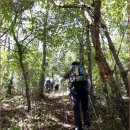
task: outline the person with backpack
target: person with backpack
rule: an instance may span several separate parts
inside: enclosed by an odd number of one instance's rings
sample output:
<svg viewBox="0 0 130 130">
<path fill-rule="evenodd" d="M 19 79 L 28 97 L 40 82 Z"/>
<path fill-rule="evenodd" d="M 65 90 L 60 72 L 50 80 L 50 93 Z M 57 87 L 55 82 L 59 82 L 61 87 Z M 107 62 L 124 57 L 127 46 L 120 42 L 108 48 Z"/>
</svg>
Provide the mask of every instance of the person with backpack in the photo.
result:
<svg viewBox="0 0 130 130">
<path fill-rule="evenodd" d="M 49 93 L 52 89 L 52 84 L 50 80 L 47 80 L 46 83 L 45 87 L 46 85 L 46 92 Z"/>
<path fill-rule="evenodd" d="M 58 92 L 59 90 L 59 84 L 56 84 L 55 87 L 55 92 Z"/>
<path fill-rule="evenodd" d="M 91 82 L 89 77 L 86 72 L 83 65 L 76 61 L 72 63 L 72 66 L 70 70 L 62 76 L 61 81 L 61 82 L 67 79 L 69 79 L 70 93 L 71 101 L 74 113 L 75 125 L 76 126 L 74 130 L 89 130 L 90 125 L 90 121 L 88 105 L 88 99 L 89 91 L 91 86 Z M 85 129 L 83 129 L 82 125 L 81 112 L 82 111 L 84 125 L 85 127 Z M 80 106 L 81 103 L 81 107 Z M 82 107 L 82 109 L 80 108 Z"/>
</svg>

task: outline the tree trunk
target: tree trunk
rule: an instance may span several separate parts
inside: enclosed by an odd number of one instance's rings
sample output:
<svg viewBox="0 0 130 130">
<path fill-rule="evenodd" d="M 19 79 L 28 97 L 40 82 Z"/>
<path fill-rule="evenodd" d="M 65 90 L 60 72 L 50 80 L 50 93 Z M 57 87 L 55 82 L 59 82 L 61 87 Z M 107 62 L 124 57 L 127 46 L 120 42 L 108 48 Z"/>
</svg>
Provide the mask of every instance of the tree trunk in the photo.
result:
<svg viewBox="0 0 130 130">
<path fill-rule="evenodd" d="M 96 0 L 95 3 L 94 18 L 94 22 L 91 26 L 91 29 L 92 41 L 94 45 L 96 55 L 95 58 L 98 65 L 98 66 L 100 73 L 102 73 L 106 75 L 107 81 L 110 84 L 113 95 L 113 100 L 115 104 L 117 110 L 120 118 L 121 118 L 123 124 L 126 130 L 128 129 L 128 113 L 125 109 L 125 104 L 120 93 L 119 88 L 113 76 L 112 70 L 110 68 L 102 52 L 99 38 L 99 32 L 100 16 L 101 0 Z"/>
<path fill-rule="evenodd" d="M 45 71 L 46 57 L 46 42 L 44 42 L 43 45 L 43 50 L 42 63 L 42 70 L 40 78 L 39 86 L 40 88 L 39 93 L 39 97 L 42 98 L 43 98 L 44 85 L 45 81 Z"/>
<path fill-rule="evenodd" d="M 26 90 L 26 96 L 28 108 L 28 113 L 31 109 L 31 102 L 30 98 L 29 87 L 27 73 L 24 66 L 23 61 L 23 52 L 20 44 L 16 36 L 15 37 L 15 33 L 13 31 L 13 36 L 15 41 L 18 48 L 19 60 L 22 71 L 23 76 Z"/>
<path fill-rule="evenodd" d="M 86 42 L 87 50 L 88 64 L 88 74 L 90 77 L 92 83 L 92 61 L 91 56 L 92 52 L 91 49 L 91 45 L 89 35 L 89 24 L 87 20 L 86 23 Z"/>
<path fill-rule="evenodd" d="M 101 26 L 103 29 L 103 30 L 108 42 L 109 48 L 112 53 L 117 65 L 118 65 L 120 73 L 124 83 L 125 87 L 127 91 L 127 95 L 128 93 L 128 83 L 127 76 L 127 72 L 124 68 L 119 58 L 117 52 L 116 54 L 116 50 L 114 46 L 110 36 L 107 30 L 107 27 L 105 23 L 104 22 L 100 22 Z"/>
<path fill-rule="evenodd" d="M 86 19 L 86 41 L 87 51 L 88 65 L 88 75 L 90 76 L 91 82 L 91 88 L 90 93 L 93 104 L 97 103 L 96 102 L 94 96 L 94 90 L 92 76 L 92 62 L 91 55 L 92 53 L 91 49 L 90 36 L 89 30 L 90 26 L 89 27 L 89 23 Z"/>
<path fill-rule="evenodd" d="M 13 82 L 13 75 L 11 75 L 11 78 L 10 76 L 8 87 L 7 94 L 11 96 L 12 94 Z"/>
<path fill-rule="evenodd" d="M 43 98 L 43 94 L 45 81 L 45 74 L 46 60 L 46 44 L 47 30 L 47 26 L 48 14 L 48 10 L 47 10 L 46 11 L 46 17 L 44 25 L 44 31 L 43 44 L 43 48 L 42 61 L 42 67 L 40 68 L 42 68 L 41 72 L 42 70 L 39 83 L 39 89 L 40 87 L 39 92 L 39 97 L 42 98 Z M 47 8 L 48 9 L 49 3 L 47 0 Z"/>
<path fill-rule="evenodd" d="M 108 86 L 106 81 L 104 73 L 100 72 L 100 74 L 101 80 L 103 84 L 102 87 L 103 91 L 103 95 L 105 98 L 106 103 L 107 107 L 106 109 L 108 110 L 109 108 L 108 107 L 110 103 L 110 100 L 108 91 L 107 86 Z"/>
<path fill-rule="evenodd" d="M 19 49 L 18 49 L 20 61 L 20 64 L 22 71 L 24 79 L 26 91 L 26 96 L 28 108 L 28 113 L 31 109 L 31 103 L 29 89 L 28 80 L 27 73 L 24 66 L 23 61 L 23 53 L 22 53 L 20 44 L 17 44 L 17 45 Z"/>
<path fill-rule="evenodd" d="M 81 33 L 81 36 L 77 36 L 79 43 L 79 53 L 78 51 L 79 55 L 78 53 L 79 57 L 79 60 L 81 64 L 84 64 L 84 60 L 85 62 L 84 57 L 84 50 L 83 37 Z"/>
</svg>

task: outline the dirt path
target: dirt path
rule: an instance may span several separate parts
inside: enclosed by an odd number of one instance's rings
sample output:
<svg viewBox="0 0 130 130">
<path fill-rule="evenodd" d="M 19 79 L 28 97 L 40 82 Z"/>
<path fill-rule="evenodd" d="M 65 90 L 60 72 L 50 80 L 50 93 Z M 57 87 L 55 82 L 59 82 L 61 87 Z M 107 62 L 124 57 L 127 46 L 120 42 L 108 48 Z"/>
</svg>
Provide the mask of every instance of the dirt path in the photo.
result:
<svg viewBox="0 0 130 130">
<path fill-rule="evenodd" d="M 73 130 L 74 126 L 74 119 L 73 112 L 71 104 L 70 97 L 68 93 L 61 93 L 60 95 L 56 94 L 51 94 L 46 95 L 41 103 L 41 107 L 39 108 L 44 108 L 45 110 L 45 106 L 46 106 L 48 113 L 49 114 L 47 118 L 49 119 L 46 119 L 50 121 L 50 125 L 46 120 L 46 126 L 42 127 L 42 129 L 41 129 L 36 128 L 35 130 L 43 130 L 43 129 L 48 130 Z M 99 130 L 99 127 L 97 125 L 97 121 L 93 121 L 92 125 L 91 126 L 90 130 L 94 130 L 98 129 Z M 92 113 L 91 117 L 93 118 L 93 116 L 94 114 L 92 112 L 91 110 L 91 115 Z"/>
<path fill-rule="evenodd" d="M 2 130 L 26 130 L 72 130 L 73 126 L 74 128 L 73 121 L 73 114 L 68 95 L 64 96 L 62 95 L 57 96 L 56 94 L 46 95 L 43 99 L 42 101 L 36 101 L 38 100 L 32 101 L 32 109 L 29 113 L 26 111 L 27 107 L 25 103 L 25 100 L 27 99 L 23 99 L 21 96 L 9 99 L 6 99 L 2 104 Z"/>
<path fill-rule="evenodd" d="M 67 93 L 66 95 L 64 94 L 59 95 L 55 94 L 47 94 L 49 95 L 45 95 L 42 101 L 37 101 L 39 100 L 32 101 L 32 109 L 30 113 L 26 112 L 27 107 L 25 103 L 25 99 L 23 99 L 23 97 L 16 98 L 16 97 L 11 99 L 4 102 L 3 101 L 2 112 L 2 130 L 72 130 L 74 127 L 74 121 L 72 108 L 70 102 L 69 96 Z M 90 129 L 93 130 L 94 126 L 94 124 L 93 123 L 93 128 Z"/>
<path fill-rule="evenodd" d="M 73 112 L 70 104 L 70 100 L 68 95 L 63 95 L 65 96 L 61 95 L 63 96 L 56 96 L 50 97 L 46 97 L 47 108 L 49 108 L 50 113 L 52 117 L 51 119 L 52 119 L 53 124 L 50 126 L 48 126 L 47 130 L 72 130 L 72 129 L 74 126 Z"/>
</svg>

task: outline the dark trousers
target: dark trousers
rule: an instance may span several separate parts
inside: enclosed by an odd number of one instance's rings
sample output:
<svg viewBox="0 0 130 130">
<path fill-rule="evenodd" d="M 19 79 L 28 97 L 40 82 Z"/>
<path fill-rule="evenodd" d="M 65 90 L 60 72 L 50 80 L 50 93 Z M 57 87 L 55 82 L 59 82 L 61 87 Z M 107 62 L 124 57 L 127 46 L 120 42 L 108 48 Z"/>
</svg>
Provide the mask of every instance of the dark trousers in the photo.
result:
<svg viewBox="0 0 130 130">
<path fill-rule="evenodd" d="M 70 92 L 71 90 L 70 96 L 71 94 L 71 100 L 74 112 L 75 123 L 76 127 L 79 127 L 77 128 L 82 129 L 82 125 L 81 112 L 82 112 L 84 124 L 85 125 L 89 127 L 90 125 L 90 120 L 88 108 L 88 93 L 86 83 L 77 83 L 79 84 L 75 83 L 77 84 L 73 84 L 72 83 L 71 88 Z"/>
</svg>

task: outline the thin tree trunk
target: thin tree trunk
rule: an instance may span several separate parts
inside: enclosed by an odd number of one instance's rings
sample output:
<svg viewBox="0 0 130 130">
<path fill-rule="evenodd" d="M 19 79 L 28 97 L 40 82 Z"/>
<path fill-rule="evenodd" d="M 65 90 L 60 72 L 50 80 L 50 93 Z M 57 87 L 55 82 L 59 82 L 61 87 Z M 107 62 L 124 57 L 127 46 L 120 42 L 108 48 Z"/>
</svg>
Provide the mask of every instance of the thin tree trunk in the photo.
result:
<svg viewBox="0 0 130 130">
<path fill-rule="evenodd" d="M 83 37 L 81 33 L 81 36 L 77 36 L 79 43 L 79 53 L 78 51 L 79 55 L 79 60 L 81 64 L 84 64 L 84 60 L 85 62 L 84 57 L 84 50 Z"/>
<path fill-rule="evenodd" d="M 10 76 L 9 74 L 10 78 L 9 76 L 9 82 L 7 88 L 7 93 L 10 97 L 12 95 L 12 91 L 13 83 L 13 72 Z M 10 48 L 11 44 L 10 42 L 10 38 L 6 38 L 8 39 L 8 47 L 7 51 L 10 52 Z M 9 61 L 8 60 L 8 62 L 9 62 Z"/>
<path fill-rule="evenodd" d="M 13 82 L 13 75 L 11 75 L 11 78 L 10 76 L 8 87 L 7 94 L 11 96 L 12 94 Z"/>
<path fill-rule="evenodd" d="M 90 93 L 93 104 L 97 103 L 96 102 L 94 96 L 94 90 L 92 76 L 92 60 L 91 55 L 92 53 L 90 39 L 90 35 L 89 31 L 90 33 L 89 27 L 90 29 L 89 23 L 86 19 L 86 42 L 87 50 L 88 64 L 88 75 L 90 76 L 91 82 L 91 88 Z"/>
<path fill-rule="evenodd" d="M 13 31 L 13 36 L 15 41 L 18 48 L 19 60 L 22 71 L 23 76 L 26 90 L 26 96 L 28 108 L 28 113 L 31 109 L 31 102 L 30 98 L 29 87 L 27 73 L 24 66 L 23 61 L 23 52 L 20 44 L 16 36 L 15 37 L 15 33 Z"/>
<path fill-rule="evenodd" d="M 88 74 L 90 77 L 92 83 L 92 61 L 91 57 L 92 53 L 90 40 L 89 35 L 89 26 L 90 28 L 88 21 L 86 21 L 86 43 L 87 49 L 88 63 Z"/>
<path fill-rule="evenodd" d="M 43 98 L 43 94 L 45 81 L 45 74 L 46 60 L 46 43 L 47 31 L 46 27 L 47 29 L 48 12 L 48 10 L 47 11 L 46 9 L 46 19 L 44 25 L 44 31 L 43 35 L 44 33 L 43 42 L 43 48 L 42 61 L 42 68 L 41 66 L 42 70 L 40 71 L 42 71 L 40 76 L 39 87 L 40 88 L 39 91 L 39 97 L 42 98 Z M 48 9 L 49 4 L 48 0 L 47 3 L 47 9 Z"/>
<path fill-rule="evenodd" d="M 20 45 L 18 43 L 17 45 L 19 49 L 18 49 L 20 61 L 20 64 L 22 71 L 24 79 L 26 91 L 26 95 L 28 108 L 28 113 L 31 109 L 31 103 L 29 89 L 28 80 L 26 79 L 28 79 L 26 70 L 25 69 L 23 62 L 23 56 Z"/>
<path fill-rule="evenodd" d="M 39 96 L 41 98 L 43 98 L 44 85 L 45 81 L 45 71 L 46 57 L 46 43 L 44 40 L 43 46 L 43 50 L 42 63 L 42 70 L 40 78 L 39 87 L 40 87 Z"/>
</svg>

